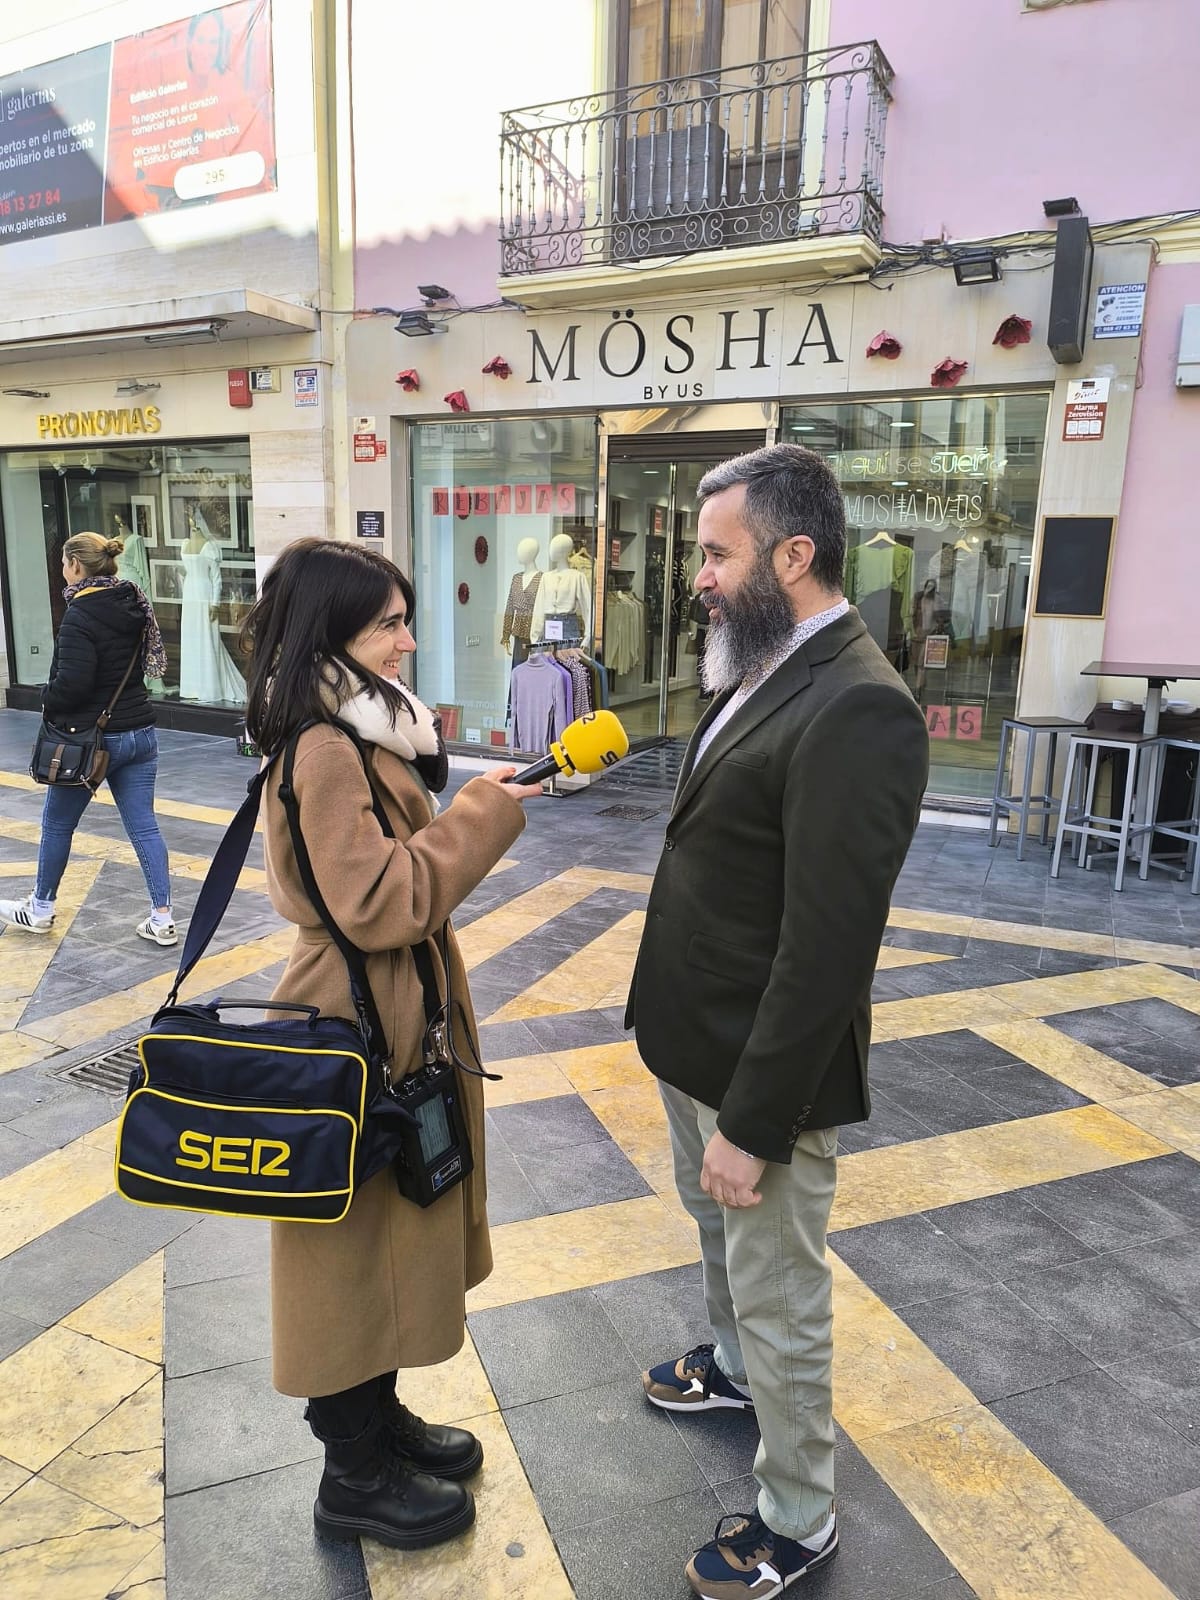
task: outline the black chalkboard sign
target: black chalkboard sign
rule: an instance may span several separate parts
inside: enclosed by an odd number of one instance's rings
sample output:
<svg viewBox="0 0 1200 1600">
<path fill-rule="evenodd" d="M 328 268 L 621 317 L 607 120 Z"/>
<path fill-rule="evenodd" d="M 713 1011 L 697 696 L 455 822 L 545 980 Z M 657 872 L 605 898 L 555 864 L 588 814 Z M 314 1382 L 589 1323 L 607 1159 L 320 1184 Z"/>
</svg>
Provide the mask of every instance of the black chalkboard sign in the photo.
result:
<svg viewBox="0 0 1200 1600">
<path fill-rule="evenodd" d="M 1105 613 L 1115 519 L 1109 516 L 1047 516 L 1044 520 L 1034 614 L 1102 619 Z"/>
</svg>

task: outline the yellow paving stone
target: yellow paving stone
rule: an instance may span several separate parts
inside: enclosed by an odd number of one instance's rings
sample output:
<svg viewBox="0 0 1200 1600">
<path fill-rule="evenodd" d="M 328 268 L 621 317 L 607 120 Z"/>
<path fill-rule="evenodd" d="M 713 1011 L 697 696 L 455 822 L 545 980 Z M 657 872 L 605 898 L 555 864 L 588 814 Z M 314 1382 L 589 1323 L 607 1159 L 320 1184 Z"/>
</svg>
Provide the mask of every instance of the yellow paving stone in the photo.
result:
<svg viewBox="0 0 1200 1600">
<path fill-rule="evenodd" d="M 132 867 L 139 867 L 138 859 L 131 845 L 123 841 L 76 830 L 72 840 L 72 854 L 74 858 L 93 858 L 102 864 L 106 861 Z M 211 858 L 204 856 L 192 856 L 172 852 L 170 858 L 171 871 L 176 876 L 202 880 L 206 876 Z M 11 818 L 0 818 L 0 837 L 37 845 L 40 838 L 40 825 Z M 255 868 L 245 868 L 238 880 L 239 889 L 262 892 L 266 889 L 266 872 Z"/>
<path fill-rule="evenodd" d="M 604 1089 L 584 1094 L 585 1102 L 605 1127 L 620 1148 L 657 1194 L 674 1196 L 676 1192 L 669 1136 L 663 1104 L 655 1080 L 646 1075 L 638 1085 Z"/>
<path fill-rule="evenodd" d="M 1200 950 L 1195 947 L 1185 947 L 1144 940 L 1118 937 L 1115 941 L 1115 954 L 1121 960 L 1193 967 L 1200 965 Z"/>
<path fill-rule="evenodd" d="M 848 1429 L 860 1449 L 981 1600 L 1091 1600 L 1119 1596 L 1121 1600 L 1172 1600 L 1172 1594 L 1086 1506 L 982 1405 L 973 1402 L 949 1414 L 859 1439 Z"/>
<path fill-rule="evenodd" d="M 838 1184 L 830 1230 L 851 1228 L 1053 1180 L 1093 1172 L 1168 1153 L 1170 1146 L 1134 1127 L 1124 1117 L 1101 1106 L 1085 1106 L 851 1154 L 840 1159 Z"/>
<path fill-rule="evenodd" d="M 157 815 L 184 820 L 209 823 L 224 829 L 233 819 L 234 811 L 166 799 L 156 794 L 155 799 L 155 810 Z M 30 792 L 35 791 L 44 792 L 42 787 L 24 773 L 0 772 L 0 786 Z M 109 788 L 103 786 L 94 797 L 93 803 L 115 808 L 115 800 Z"/>
<path fill-rule="evenodd" d="M 150 1363 L 59 1326 L 46 1331 L 0 1363 L 0 1455 L 38 1472 L 152 1378 L 156 1370 Z"/>
<path fill-rule="evenodd" d="M 1161 1090 L 1121 1102 L 1117 1109 L 1122 1118 L 1184 1153 L 1200 1161 L 1200 1095 L 1193 1097 L 1187 1092 L 1200 1086 L 1190 1085 Z"/>
<path fill-rule="evenodd" d="M 83 1457 L 96 1457 L 122 1452 L 141 1452 L 157 1448 L 161 1456 L 163 1441 L 163 1372 L 159 1368 L 150 1378 L 99 1422 L 74 1442 L 73 1449 Z"/>
<path fill-rule="evenodd" d="M 399 1374 L 397 1392 L 402 1402 L 428 1421 L 440 1423 L 466 1423 L 499 1408 L 474 1344 L 468 1331 L 461 1350 L 451 1359 L 438 1365 L 404 1370 Z"/>
<path fill-rule="evenodd" d="M 29 1024 L 24 1031 L 68 1050 L 110 1032 L 115 1031 L 153 1013 L 164 1002 L 175 968 L 174 963 L 160 976 Z M 267 968 L 289 955 L 295 938 L 294 929 L 289 928 L 202 959 L 190 975 L 182 991 L 184 997 L 219 988 Z"/>
<path fill-rule="evenodd" d="M 1140 961 L 1149 961 L 1194 967 L 1200 964 L 1200 950 L 1184 945 L 1118 938 L 1105 934 L 941 913 L 929 910 L 893 907 L 889 916 L 889 925 L 921 932 L 943 933 L 1022 946 Z"/>
<path fill-rule="evenodd" d="M 471 1484 L 477 1501 L 477 1522 L 467 1534 L 434 1550 L 400 1553 L 367 1539 L 362 1546 L 372 1600 L 458 1600 L 570 1600 L 573 1592 L 500 1413 L 495 1412 L 476 1419 L 471 1426 L 483 1443 L 485 1462 L 481 1476 Z"/>
<path fill-rule="evenodd" d="M 112 1160 L 92 1142 L 94 1135 L 85 1135 L 0 1179 L 0 1260 L 112 1192 Z"/>
<path fill-rule="evenodd" d="M 27 1481 L 30 1475 L 29 1470 L 0 1457 L 0 1501 L 4 1501 L 18 1488 Z"/>
<path fill-rule="evenodd" d="M 0 862 L 0 877 L 22 877 L 35 875 L 37 868 L 37 858 L 32 858 L 26 861 L 8 861 Z"/>
<path fill-rule="evenodd" d="M 1132 1126 L 1122 1115 L 1096 1104 L 973 1129 L 954 1135 L 965 1158 L 995 1176 L 994 1193 L 1106 1169 L 1167 1154 L 1171 1148 L 1158 1139 Z"/>
<path fill-rule="evenodd" d="M 9 1547 L 0 1554 L 0 1593 L 8 1600 L 97 1600 L 119 1590 L 123 1580 L 153 1552 L 160 1538 L 153 1530 L 130 1527 L 109 1513 L 41 1479 L 33 1478 L 5 1502 L 3 1543 Z"/>
<path fill-rule="evenodd" d="M 495 1227 L 491 1235 L 495 1264 L 492 1276 L 468 1294 L 468 1310 L 472 1312 L 628 1277 L 632 1263 L 641 1274 L 694 1262 L 700 1256 L 695 1230 L 656 1197 L 643 1197 Z M 4 1437 L 0 1433 L 0 1454 L 4 1451 Z"/>
<path fill-rule="evenodd" d="M 502 1082 L 484 1081 L 484 1092 L 487 1105 L 491 1108 L 570 1094 L 573 1086 L 555 1063 L 556 1059 L 552 1054 L 535 1054 L 487 1063 L 488 1069 L 501 1075 Z"/>
<path fill-rule="evenodd" d="M 503 858 L 489 870 L 487 877 L 499 875 L 506 871 L 510 870 L 518 865 L 518 860 L 511 858 Z"/>
<path fill-rule="evenodd" d="M 889 911 L 888 926 L 922 932 L 939 933 L 962 937 L 970 937 L 975 920 L 969 916 L 894 906 Z"/>
<path fill-rule="evenodd" d="M 1157 964 L 1149 970 L 1153 972 L 1156 994 L 1187 1010 L 1200 1015 L 1200 981 Z"/>
<path fill-rule="evenodd" d="M 1007 1024 L 978 1026 L 975 1030 L 982 1037 L 1088 1098 L 1103 1105 L 1154 1091 L 1157 1086 L 1155 1081 L 1040 1020 L 1029 1019 Z"/>
<path fill-rule="evenodd" d="M 636 1042 L 630 1040 L 583 1047 L 556 1053 L 555 1058 L 564 1074 L 579 1093 L 624 1086 L 635 1086 L 652 1080 L 637 1051 Z"/>
<path fill-rule="evenodd" d="M 881 946 L 875 967 L 877 971 L 881 971 L 955 960 L 954 956 L 941 953 L 928 952 L 895 946 Z"/>
<path fill-rule="evenodd" d="M 54 926 L 49 934 L 35 936 L 10 927 L 0 932 L 0 1002 L 21 1002 L 10 1025 L 15 1026 L 46 972 L 99 874 L 101 862 L 93 860 L 70 863 L 65 871 L 57 899 Z"/>
<path fill-rule="evenodd" d="M 879 1003 L 873 1007 L 872 1037 L 876 1042 L 917 1037 L 969 1027 L 982 1023 L 999 1023 L 1013 1021 L 1021 1014 L 999 997 L 1006 985 L 992 989 L 981 988 Z"/>
<path fill-rule="evenodd" d="M 45 1041 L 20 1032 L 11 1032 L 6 1034 L 0 1034 L 0 1075 L 28 1065 L 39 1063 L 56 1053 L 56 1048 Z"/>
<path fill-rule="evenodd" d="M 509 947 L 518 940 L 536 931 L 561 913 L 584 900 L 593 890 L 594 885 L 569 880 L 567 875 L 560 875 L 518 895 L 504 905 L 483 915 L 455 934 L 468 969 L 472 969 Z"/>
<path fill-rule="evenodd" d="M 830 1250 L 834 1287 L 834 1414 L 841 1425 L 858 1444 L 871 1435 L 949 1412 L 974 1403 L 974 1395 L 849 1268 Z"/>
<path fill-rule="evenodd" d="M 48 1482 L 70 1491 L 114 1514 L 135 1527 L 146 1527 L 160 1520 L 163 1514 L 163 1450 L 161 1442 L 155 1449 L 85 1457 L 71 1447 L 42 1469 L 41 1477 Z"/>
<path fill-rule="evenodd" d="M 1097 1006 L 1104 1006 L 1155 995 L 1159 986 L 1159 968 L 1151 966 L 1126 966 L 998 985 L 989 991 L 1022 1014 L 1031 1017 L 1040 1017 Z M 977 994 L 981 991 L 964 991 L 962 995 Z"/>
<path fill-rule="evenodd" d="M 159 1252 L 61 1320 L 62 1325 L 149 1361 L 161 1363 L 163 1359 L 163 1340 L 164 1256 Z"/>
<path fill-rule="evenodd" d="M 111 1591 L 111 1600 L 160 1600 L 166 1600 L 165 1543 L 160 1530 L 155 1545 L 147 1556 L 122 1579 L 118 1587 Z"/>
<path fill-rule="evenodd" d="M 632 912 L 588 943 L 493 1013 L 489 1021 L 500 1022 L 559 1013 L 596 1009 L 614 985 L 627 992 L 637 954 L 645 912 Z"/>
<path fill-rule="evenodd" d="M 653 875 L 622 872 L 592 867 L 576 867 L 568 869 L 560 876 L 567 882 L 584 884 L 590 891 L 600 888 L 611 888 L 633 893 L 648 894 L 653 884 Z"/>
</svg>

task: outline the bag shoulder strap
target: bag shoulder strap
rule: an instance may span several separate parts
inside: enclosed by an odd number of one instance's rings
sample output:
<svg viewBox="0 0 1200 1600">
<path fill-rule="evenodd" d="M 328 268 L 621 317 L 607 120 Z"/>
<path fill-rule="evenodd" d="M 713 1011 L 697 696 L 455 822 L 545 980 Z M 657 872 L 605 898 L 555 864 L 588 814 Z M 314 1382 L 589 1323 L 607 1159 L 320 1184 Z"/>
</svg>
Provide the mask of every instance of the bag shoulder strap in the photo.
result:
<svg viewBox="0 0 1200 1600">
<path fill-rule="evenodd" d="M 128 665 L 116 689 L 98 718 L 96 725 L 101 731 L 107 727 L 108 723 L 136 665 L 142 654 L 144 634 L 139 639 Z"/>
</svg>

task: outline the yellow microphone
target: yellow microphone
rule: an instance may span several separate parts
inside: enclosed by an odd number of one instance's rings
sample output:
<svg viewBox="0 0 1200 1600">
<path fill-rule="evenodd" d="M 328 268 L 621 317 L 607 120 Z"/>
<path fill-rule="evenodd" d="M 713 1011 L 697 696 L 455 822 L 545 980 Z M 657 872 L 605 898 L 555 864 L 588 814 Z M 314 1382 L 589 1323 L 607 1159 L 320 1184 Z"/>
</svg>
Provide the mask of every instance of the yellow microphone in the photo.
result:
<svg viewBox="0 0 1200 1600">
<path fill-rule="evenodd" d="M 620 721 L 611 711 L 600 709 L 586 714 L 572 722 L 562 733 L 560 740 L 551 744 L 549 753 L 537 762 L 504 781 L 526 785 L 540 782 L 547 778 L 561 774 L 567 776 L 599 772 L 621 760 L 629 752 L 629 738 Z"/>
</svg>

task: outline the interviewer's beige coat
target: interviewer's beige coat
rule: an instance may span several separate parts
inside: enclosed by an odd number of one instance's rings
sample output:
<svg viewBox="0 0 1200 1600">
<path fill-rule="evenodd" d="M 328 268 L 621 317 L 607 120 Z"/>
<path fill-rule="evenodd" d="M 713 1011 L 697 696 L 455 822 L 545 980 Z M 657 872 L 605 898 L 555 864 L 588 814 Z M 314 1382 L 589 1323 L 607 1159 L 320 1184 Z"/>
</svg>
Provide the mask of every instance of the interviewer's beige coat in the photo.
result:
<svg viewBox="0 0 1200 1600">
<path fill-rule="evenodd" d="M 461 1087 L 476 1167 L 473 1175 L 425 1211 L 401 1197 L 388 1169 L 362 1187 L 344 1221 L 332 1225 L 272 1223 L 271 1256 L 274 1386 L 292 1396 L 329 1395 L 392 1369 L 438 1363 L 455 1354 L 464 1340 L 465 1292 L 490 1274 L 492 1262 L 485 1207 L 483 1099 L 479 1078 L 466 1077 Z M 436 818 L 423 788 L 399 756 L 375 745 L 370 750 L 374 783 L 397 836 L 387 840 L 371 810 L 370 791 L 357 750 L 346 736 L 327 726 L 308 730 L 299 740 L 294 779 L 304 833 L 320 890 L 341 930 L 367 955 L 368 975 L 399 1074 L 417 1067 L 424 1024 L 422 994 L 409 947 L 440 926 L 518 837 L 525 822 L 521 803 L 488 779 L 473 779 Z M 315 1004 L 326 1014 L 353 1017 L 345 965 L 303 892 L 288 834 L 275 768 L 264 803 L 265 852 L 270 896 L 276 911 L 298 927 L 297 940 L 275 999 Z M 479 1049 L 465 970 L 452 934 L 450 940 L 456 1040 L 463 1051 L 466 1031 Z"/>
</svg>

